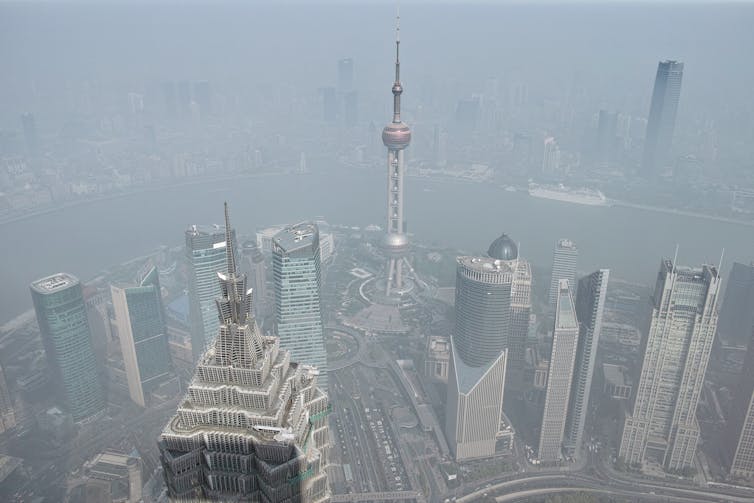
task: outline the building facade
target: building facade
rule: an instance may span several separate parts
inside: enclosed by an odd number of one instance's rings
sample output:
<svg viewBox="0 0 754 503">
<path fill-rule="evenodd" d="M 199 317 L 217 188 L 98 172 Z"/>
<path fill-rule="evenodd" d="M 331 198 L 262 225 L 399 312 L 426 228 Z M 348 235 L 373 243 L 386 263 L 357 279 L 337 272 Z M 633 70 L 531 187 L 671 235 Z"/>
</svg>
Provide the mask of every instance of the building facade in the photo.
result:
<svg viewBox="0 0 754 503">
<path fill-rule="evenodd" d="M 321 271 L 319 237 L 318 227 L 312 223 L 300 223 L 283 229 L 273 239 L 273 277 L 275 294 L 275 329 L 283 347 L 290 351 L 292 360 L 317 367 L 320 373 L 319 383 L 325 390 L 327 385 L 327 358 L 324 341 L 324 331 L 321 304 Z"/>
<path fill-rule="evenodd" d="M 723 438 L 723 460 L 731 478 L 735 480 L 742 480 L 748 483 L 754 483 L 754 326 L 751 340 L 744 365 L 740 376 L 738 385 L 735 390 Z"/>
<path fill-rule="evenodd" d="M 631 412 L 626 415 L 619 454 L 628 464 L 656 463 L 671 471 L 683 470 L 693 465 L 699 434 L 696 412 L 717 325 L 717 305 L 720 283 L 718 270 L 712 266 L 705 265 L 700 268 L 680 267 L 665 258 L 661 264 L 654 295 L 651 325 L 643 347 L 644 358 Z"/>
<path fill-rule="evenodd" d="M 501 423 L 509 338 L 511 329 L 511 291 L 515 271 L 508 262 L 494 259 L 463 256 L 457 259 L 456 294 L 455 300 L 456 318 L 455 329 L 451 337 L 451 352 L 449 368 L 446 416 L 446 435 L 451 451 L 457 461 L 495 455 L 496 439 Z"/>
<path fill-rule="evenodd" d="M 438 336 L 430 336 L 428 339 L 425 360 L 424 373 L 426 377 L 447 383 L 449 370 L 450 356 L 451 352 L 449 338 Z"/>
<path fill-rule="evenodd" d="M 532 275 L 530 263 L 519 256 L 517 245 L 507 234 L 503 234 L 491 243 L 487 253 L 490 258 L 508 262 L 514 272 L 513 282 L 511 288 L 510 317 L 510 334 L 508 342 L 508 356 L 506 382 L 506 387 L 511 390 L 521 390 L 523 386 L 524 375 L 526 341 L 531 327 L 532 301 Z"/>
<path fill-rule="evenodd" d="M 14 405 L 3 369 L 0 366 L 0 434 L 12 429 L 16 426 L 16 418 Z"/>
<path fill-rule="evenodd" d="M 30 287 L 33 302 L 53 382 L 58 386 L 65 403 L 66 408 L 75 422 L 88 422 L 103 414 L 106 406 L 104 391 L 98 376 L 98 372 L 81 284 L 77 278 L 67 273 L 59 273 L 33 282 Z"/>
<path fill-rule="evenodd" d="M 217 225 L 206 226 L 192 225 L 185 233 L 185 249 L 188 277 L 189 310 L 191 329 L 192 357 L 196 361 L 206 348 L 210 346 L 219 326 L 214 303 L 220 291 L 217 282 L 217 273 L 223 271 L 225 267 L 225 229 Z"/>
<path fill-rule="evenodd" d="M 565 446 L 569 456 L 576 458 L 580 457 L 596 362 L 597 350 L 602 328 L 602 321 L 607 293 L 609 270 L 601 269 L 579 280 L 577 290 L 575 307 L 579 328 L 576 357 L 566 427 Z"/>
<path fill-rule="evenodd" d="M 642 170 L 646 176 L 654 176 L 664 167 L 669 160 L 681 89 L 684 65 L 681 61 L 659 61 L 655 80 L 648 119 L 642 164 Z"/>
<path fill-rule="evenodd" d="M 553 254 L 553 261 L 551 281 L 549 293 L 549 305 L 554 309 L 559 295 L 560 287 L 559 283 L 562 278 L 568 280 L 570 288 L 575 290 L 576 286 L 576 267 L 578 256 L 578 249 L 575 243 L 568 239 L 559 239 L 556 244 Z"/>
<path fill-rule="evenodd" d="M 545 176 L 552 177 L 560 175 L 560 149 L 556 140 L 554 137 L 548 137 L 544 139 L 543 150 L 542 173 Z"/>
<path fill-rule="evenodd" d="M 326 503 L 330 498 L 327 475 L 329 433 L 327 427 L 328 397 L 318 385 L 318 371 L 312 366 L 291 362 L 289 351 L 281 348 L 278 337 L 262 335 L 252 314 L 252 294 L 247 288 L 245 276 L 238 276 L 232 251 L 227 251 L 227 270 L 219 275 L 221 293 L 216 303 L 218 317 L 221 321 L 214 344 L 201 357 L 185 398 L 161 434 L 159 442 L 160 454 L 168 495 L 172 500 L 252 501 Z M 226 241 L 233 242 L 229 232 Z"/>
<path fill-rule="evenodd" d="M 255 316 L 260 319 L 266 317 L 269 313 L 269 302 L 266 278 L 267 276 L 265 258 L 257 244 L 253 241 L 249 241 L 243 244 L 242 251 L 243 255 L 246 261 L 246 267 L 250 274 L 250 279 L 254 294 L 254 308 Z"/>
<path fill-rule="evenodd" d="M 738 346 L 745 346 L 750 343 L 751 328 L 754 324 L 754 263 L 748 264 L 734 263 L 728 278 L 719 318 L 718 334 L 725 343 Z"/>
<path fill-rule="evenodd" d="M 149 394 L 172 377 L 172 367 L 168 344 L 167 331 L 158 271 L 151 263 L 147 263 L 138 274 L 136 284 L 128 286 L 122 285 L 111 285 L 111 292 L 114 315 L 114 321 L 123 357 L 130 398 L 137 404 L 144 407 Z"/>
<path fill-rule="evenodd" d="M 568 280 L 560 279 L 556 305 L 553 338 L 547 382 L 545 402 L 541 425 L 537 455 L 539 460 L 543 462 L 558 462 L 562 457 L 565 428 L 573 376 L 579 331 L 579 325 L 576 315 L 576 310 Z"/>
</svg>

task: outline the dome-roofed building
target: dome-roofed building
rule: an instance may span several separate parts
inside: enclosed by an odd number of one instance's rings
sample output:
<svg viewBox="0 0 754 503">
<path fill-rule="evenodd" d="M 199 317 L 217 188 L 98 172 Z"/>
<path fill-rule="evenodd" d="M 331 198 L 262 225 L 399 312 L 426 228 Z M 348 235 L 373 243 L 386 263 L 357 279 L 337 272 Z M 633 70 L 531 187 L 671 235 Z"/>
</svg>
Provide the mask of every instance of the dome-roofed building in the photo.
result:
<svg viewBox="0 0 754 503">
<path fill-rule="evenodd" d="M 518 258 L 518 249 L 516 243 L 506 234 L 504 233 L 492 242 L 487 253 L 490 258 L 498 260 L 514 260 Z"/>
</svg>

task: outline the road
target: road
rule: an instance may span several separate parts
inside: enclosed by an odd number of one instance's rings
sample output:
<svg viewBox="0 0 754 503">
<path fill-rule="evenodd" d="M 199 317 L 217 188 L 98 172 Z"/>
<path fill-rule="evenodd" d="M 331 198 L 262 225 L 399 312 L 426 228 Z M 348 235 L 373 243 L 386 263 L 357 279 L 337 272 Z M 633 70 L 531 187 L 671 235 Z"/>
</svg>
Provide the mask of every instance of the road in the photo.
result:
<svg viewBox="0 0 754 503">
<path fill-rule="evenodd" d="M 507 480 L 495 483 L 490 483 L 458 498 L 457 503 L 477 501 L 485 495 L 495 495 L 505 490 L 505 495 L 498 496 L 495 501 L 514 501 L 523 500 L 530 496 L 547 494 L 562 491 L 588 490 L 605 494 L 619 495 L 640 496 L 650 500 L 668 501 L 749 503 L 753 501 L 754 492 L 733 490 L 723 491 L 707 488 L 685 486 L 669 483 L 661 484 L 650 480 L 638 479 L 614 471 L 606 465 L 606 461 L 596 453 L 591 453 L 585 466 L 578 470 L 568 471 L 544 471 L 507 476 Z"/>
</svg>

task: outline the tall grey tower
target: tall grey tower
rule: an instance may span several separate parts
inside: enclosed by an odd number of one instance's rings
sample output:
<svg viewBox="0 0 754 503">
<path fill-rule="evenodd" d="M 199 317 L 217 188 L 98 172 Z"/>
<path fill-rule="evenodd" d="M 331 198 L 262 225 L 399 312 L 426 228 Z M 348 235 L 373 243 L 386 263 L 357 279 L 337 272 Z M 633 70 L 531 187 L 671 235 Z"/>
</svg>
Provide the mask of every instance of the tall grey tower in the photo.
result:
<svg viewBox="0 0 754 503">
<path fill-rule="evenodd" d="M 576 265 L 578 257 L 578 249 L 575 243 L 568 239 L 559 239 L 556 244 L 553 254 L 553 260 L 551 282 L 549 294 L 549 304 L 552 310 L 555 308 L 559 293 L 559 281 L 562 279 L 567 279 L 571 288 L 575 290 L 576 280 Z"/>
<path fill-rule="evenodd" d="M 79 422 L 89 422 L 101 415 L 106 408 L 104 390 L 99 379 L 96 361 L 81 283 L 72 274 L 58 273 L 33 282 L 30 287 L 33 302 L 47 358 L 55 385 L 59 388 L 58 396 L 62 396 L 74 421 Z"/>
<path fill-rule="evenodd" d="M 490 258 L 506 262 L 514 272 L 511 294 L 510 308 L 511 312 L 510 327 L 510 334 L 508 338 L 508 356 L 506 382 L 506 389 L 520 391 L 523 381 L 523 376 L 526 340 L 529 332 L 532 307 L 531 295 L 532 279 L 531 267 L 528 261 L 519 256 L 517 245 L 507 234 L 503 234 L 491 243 L 487 253 Z M 506 398 L 514 395 L 506 393 Z"/>
<path fill-rule="evenodd" d="M 111 285 L 111 293 L 115 323 L 123 357 L 130 397 L 134 402 L 142 407 L 146 407 L 148 395 L 172 376 L 172 371 L 167 336 L 167 329 L 162 301 L 158 270 L 148 261 L 138 273 L 136 282 L 132 284 Z"/>
<path fill-rule="evenodd" d="M 320 374 L 319 381 L 323 389 L 327 389 L 327 365 L 321 304 L 321 284 L 320 237 L 317 225 L 313 223 L 301 223 L 283 229 L 273 237 L 272 247 L 273 255 L 273 270 L 275 303 L 274 316 L 275 328 L 282 345 L 289 350 L 293 359 L 301 363 L 315 366 Z"/>
<path fill-rule="evenodd" d="M 216 280 L 216 274 L 224 269 L 226 252 L 225 229 L 218 225 L 206 226 L 192 225 L 185 233 L 185 250 L 189 284 L 188 292 L 191 327 L 192 357 L 195 362 L 211 344 L 219 326 L 219 321 L 216 315 L 214 301 L 219 294 L 220 288 Z"/>
<path fill-rule="evenodd" d="M 740 375 L 738 385 L 734 391 L 734 395 L 722 440 L 724 465 L 728 470 L 730 477 L 734 479 L 743 479 L 754 483 L 754 333 L 752 333 L 743 369 Z"/>
<path fill-rule="evenodd" d="M 289 352 L 279 346 L 278 337 L 262 335 L 252 314 L 252 291 L 247 288 L 246 277 L 237 273 L 226 204 L 226 271 L 217 274 L 221 289 L 216 305 L 220 325 L 213 345 L 202 354 L 186 395 L 179 405 L 176 413 L 160 435 L 159 448 L 168 495 L 171 501 L 246 501 L 327 503 L 330 499 L 327 478 L 328 441 L 327 414 L 330 409 L 327 396 L 317 384 L 317 372 L 312 366 L 291 362 Z"/>
<path fill-rule="evenodd" d="M 667 161 L 672 142 L 681 89 L 684 64 L 680 62 L 667 60 L 659 62 L 652 96 L 647 126 L 642 166 L 642 170 L 645 176 L 652 176 L 657 174 L 657 170 L 662 168 Z"/>
<path fill-rule="evenodd" d="M 404 224 L 404 149 L 410 144 L 411 134 L 409 127 L 401 120 L 400 111 L 400 102 L 403 89 L 400 80 L 400 72 L 399 49 L 400 41 L 398 24 L 396 28 L 396 46 L 395 79 L 392 89 L 394 110 L 392 122 L 385 126 L 382 133 L 382 140 L 388 151 L 387 210 L 387 226 L 385 239 L 383 245 L 388 256 L 386 290 L 388 297 L 392 292 L 403 293 L 404 287 L 403 266 L 409 246 L 408 238 L 405 233 Z"/>
<path fill-rule="evenodd" d="M 568 280 L 560 279 L 556 305 L 552 347 L 548 375 L 546 396 L 540 433 L 539 445 L 537 454 L 539 460 L 546 462 L 560 461 L 562 448 L 577 346 L 579 327 L 572 295 Z"/>
<path fill-rule="evenodd" d="M 16 425 L 16 419 L 13 401 L 9 391 L 4 372 L 0 365 L 0 434 L 15 427 Z"/>
<path fill-rule="evenodd" d="M 579 324 L 579 334 L 570 401 L 566 425 L 565 446 L 569 455 L 576 458 L 580 456 L 582 441 L 588 410 L 591 387 L 596 359 L 597 349 L 601 332 L 603 315 L 606 298 L 609 275 L 609 270 L 601 269 L 579 280 L 577 289 L 576 302 L 576 313 Z"/>
<path fill-rule="evenodd" d="M 515 270 L 509 261 L 464 256 L 457 259 L 456 297 L 455 303 L 456 315 L 455 329 L 451 339 L 451 355 L 449 368 L 446 415 L 446 435 L 451 450 L 456 460 L 491 456 L 495 453 L 496 437 L 500 428 L 511 323 L 511 293 Z"/>
<path fill-rule="evenodd" d="M 754 326 L 754 262 L 748 264 L 734 263 L 728 278 L 719 318 L 718 329 L 718 335 L 725 343 L 741 346 L 745 346 L 750 343 L 752 326 Z"/>
<path fill-rule="evenodd" d="M 663 466 L 667 470 L 680 470 L 693 465 L 699 434 L 696 412 L 717 325 L 717 304 L 720 282 L 718 270 L 713 266 L 705 265 L 700 268 L 678 267 L 672 260 L 664 259 L 661 264 L 656 284 L 650 330 L 644 343 L 645 350 L 639 382 L 635 393 L 632 412 L 626 415 L 619 454 L 628 464 L 641 463 L 649 459 Z"/>
</svg>

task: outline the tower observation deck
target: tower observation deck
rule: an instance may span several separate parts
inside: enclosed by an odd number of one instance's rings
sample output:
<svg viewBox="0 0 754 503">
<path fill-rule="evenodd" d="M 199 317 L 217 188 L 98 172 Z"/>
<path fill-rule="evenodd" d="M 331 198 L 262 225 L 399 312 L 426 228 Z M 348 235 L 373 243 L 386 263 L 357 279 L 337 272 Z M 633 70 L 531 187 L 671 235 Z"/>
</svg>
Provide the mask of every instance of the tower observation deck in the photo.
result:
<svg viewBox="0 0 754 503">
<path fill-rule="evenodd" d="M 387 160 L 388 175 L 387 184 L 387 223 L 386 234 L 384 238 L 383 247 L 388 257 L 385 293 L 388 297 L 393 293 L 402 294 L 409 290 L 411 286 L 404 277 L 404 265 L 411 269 L 406 262 L 406 257 L 409 247 L 408 237 L 405 233 L 404 224 L 404 149 L 410 144 L 411 134 L 409 127 L 401 120 L 400 109 L 401 96 L 403 89 L 400 79 L 400 62 L 399 57 L 400 39 L 399 16 L 396 28 L 396 46 L 395 79 L 392 87 L 393 101 L 393 120 L 383 129 L 382 139 L 388 153 Z"/>
</svg>

